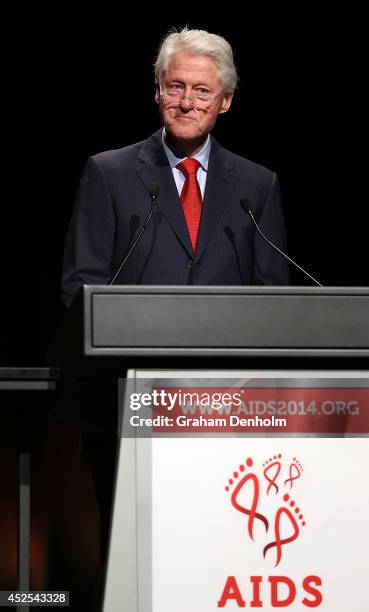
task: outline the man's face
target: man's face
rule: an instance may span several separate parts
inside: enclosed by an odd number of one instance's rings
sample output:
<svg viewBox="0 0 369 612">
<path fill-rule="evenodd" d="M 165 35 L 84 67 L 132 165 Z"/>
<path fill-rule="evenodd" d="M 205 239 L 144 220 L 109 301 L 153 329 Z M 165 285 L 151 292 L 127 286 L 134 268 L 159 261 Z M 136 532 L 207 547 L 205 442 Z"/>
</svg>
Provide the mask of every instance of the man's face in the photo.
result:
<svg viewBox="0 0 369 612">
<path fill-rule="evenodd" d="M 174 56 L 162 78 L 161 86 L 157 88 L 155 99 L 159 105 L 161 117 L 169 138 L 185 150 L 192 145 L 201 144 L 216 122 L 218 114 L 226 112 L 230 106 L 234 94 L 223 94 L 222 86 L 218 76 L 218 68 L 211 57 L 200 55 L 192 55 L 181 52 Z M 210 100 L 202 100 L 195 97 L 194 92 L 200 94 L 204 93 Z"/>
</svg>

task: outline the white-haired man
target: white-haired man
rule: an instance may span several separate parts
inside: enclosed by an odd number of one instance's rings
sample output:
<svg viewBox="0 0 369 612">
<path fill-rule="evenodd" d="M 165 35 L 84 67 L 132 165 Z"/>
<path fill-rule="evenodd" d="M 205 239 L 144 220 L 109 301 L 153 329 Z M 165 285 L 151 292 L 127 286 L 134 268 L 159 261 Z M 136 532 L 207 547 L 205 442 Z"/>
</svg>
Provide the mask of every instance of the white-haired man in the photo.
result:
<svg viewBox="0 0 369 612">
<path fill-rule="evenodd" d="M 160 190 L 153 219 L 129 260 L 116 279 L 117 284 L 168 284 L 223 285 L 258 284 L 279 285 L 288 283 L 288 270 L 285 261 L 256 235 L 253 224 L 240 205 L 240 199 L 247 197 L 252 204 L 254 215 L 268 236 L 283 250 L 285 246 L 285 232 L 276 173 L 223 149 L 210 133 L 219 115 L 229 110 L 237 83 L 237 76 L 231 47 L 223 37 L 200 30 L 185 29 L 171 33 L 164 39 L 155 63 L 156 97 L 164 127 L 145 141 L 120 149 L 99 154 L 89 159 L 82 177 L 65 249 L 62 283 L 63 301 L 69 306 L 82 283 L 103 284 L 109 282 L 147 215 L 150 205 L 149 188 L 155 182 Z"/>
</svg>

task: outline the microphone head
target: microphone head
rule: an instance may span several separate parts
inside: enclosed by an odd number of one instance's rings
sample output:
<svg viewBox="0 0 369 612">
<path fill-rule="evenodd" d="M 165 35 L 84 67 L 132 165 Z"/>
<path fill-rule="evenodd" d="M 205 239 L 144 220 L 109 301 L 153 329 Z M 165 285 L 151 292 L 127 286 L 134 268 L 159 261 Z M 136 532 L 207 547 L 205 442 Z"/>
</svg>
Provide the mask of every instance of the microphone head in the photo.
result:
<svg viewBox="0 0 369 612">
<path fill-rule="evenodd" d="M 160 185 L 157 183 L 151 183 L 149 187 L 149 193 L 151 197 L 157 197 L 160 191 Z"/>
<path fill-rule="evenodd" d="M 248 214 L 252 212 L 252 206 L 248 198 L 242 198 L 240 201 L 241 206 L 244 211 L 244 212 Z"/>
</svg>

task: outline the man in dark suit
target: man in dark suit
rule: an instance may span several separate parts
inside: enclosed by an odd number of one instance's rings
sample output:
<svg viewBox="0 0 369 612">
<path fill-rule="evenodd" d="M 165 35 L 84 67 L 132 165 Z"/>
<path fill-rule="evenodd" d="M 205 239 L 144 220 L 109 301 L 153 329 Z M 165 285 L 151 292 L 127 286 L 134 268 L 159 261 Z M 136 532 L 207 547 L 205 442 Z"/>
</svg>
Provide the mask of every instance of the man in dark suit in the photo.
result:
<svg viewBox="0 0 369 612">
<path fill-rule="evenodd" d="M 81 284 L 103 284 L 108 283 L 148 214 L 150 204 L 149 189 L 152 182 L 160 186 L 156 209 L 151 222 L 129 261 L 116 280 L 117 284 L 274 285 L 288 284 L 288 271 L 284 259 L 262 241 L 240 203 L 241 198 L 247 197 L 252 204 L 254 215 L 268 237 L 284 251 L 285 235 L 277 175 L 263 167 L 227 151 L 209 134 L 219 114 L 227 112 L 230 107 L 237 81 L 231 47 L 222 37 L 202 31 L 185 29 L 178 33 L 172 33 L 164 40 L 156 64 L 156 97 L 164 127 L 145 141 L 118 150 L 101 153 L 89 159 L 83 174 L 65 249 L 62 286 L 64 303 L 70 304 Z M 197 161 L 196 186 L 198 197 L 192 208 L 182 196 L 187 179 L 185 168 L 178 166 L 188 158 Z"/>
<path fill-rule="evenodd" d="M 272 171 L 225 150 L 210 134 L 219 114 L 229 111 L 237 81 L 231 46 L 224 38 L 207 32 L 186 29 L 169 34 L 162 44 L 155 64 L 156 98 L 164 127 L 145 141 L 118 150 L 101 153 L 89 159 L 82 177 L 65 249 L 62 283 L 63 302 L 70 306 L 81 284 L 106 284 L 112 278 L 147 217 L 150 207 L 150 186 L 155 182 L 160 188 L 153 216 L 147 230 L 116 280 L 117 284 L 230 285 L 284 285 L 288 283 L 288 270 L 285 260 L 261 239 L 250 219 L 240 205 L 240 199 L 247 197 L 252 204 L 254 215 L 267 236 L 284 251 L 285 247 L 285 233 L 277 175 Z M 107 482 L 106 472 L 100 470 L 99 453 L 106 458 L 112 445 L 107 438 L 104 443 L 97 439 L 89 442 L 89 453 L 94 466 L 97 488 L 103 498 L 103 489 Z"/>
</svg>

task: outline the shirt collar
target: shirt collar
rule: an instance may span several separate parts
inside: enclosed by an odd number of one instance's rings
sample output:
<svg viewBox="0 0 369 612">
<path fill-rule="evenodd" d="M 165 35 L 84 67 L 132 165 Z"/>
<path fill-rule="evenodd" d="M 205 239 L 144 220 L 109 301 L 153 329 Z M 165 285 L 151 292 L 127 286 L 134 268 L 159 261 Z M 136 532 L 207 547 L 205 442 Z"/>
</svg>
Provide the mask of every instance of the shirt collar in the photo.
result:
<svg viewBox="0 0 369 612">
<path fill-rule="evenodd" d="M 206 141 L 200 151 L 192 157 L 201 163 L 202 168 L 206 171 L 208 170 L 208 166 L 211 147 L 211 141 L 209 133 L 206 140 Z M 164 127 L 163 129 L 162 134 L 162 140 L 163 146 L 167 156 L 171 169 L 175 167 L 184 159 L 187 157 L 177 157 L 173 152 L 168 146 L 165 141 L 166 132 Z"/>
</svg>

